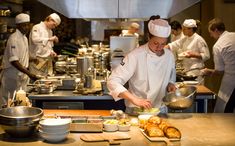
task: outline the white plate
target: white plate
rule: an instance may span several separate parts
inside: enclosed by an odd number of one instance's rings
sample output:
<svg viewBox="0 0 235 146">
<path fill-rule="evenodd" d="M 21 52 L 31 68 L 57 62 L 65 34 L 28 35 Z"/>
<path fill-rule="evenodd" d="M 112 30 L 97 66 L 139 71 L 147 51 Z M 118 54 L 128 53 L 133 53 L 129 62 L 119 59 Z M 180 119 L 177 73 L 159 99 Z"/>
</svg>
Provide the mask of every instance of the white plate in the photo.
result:
<svg viewBox="0 0 235 146">
<path fill-rule="evenodd" d="M 200 82 L 196 81 L 183 81 L 184 84 L 192 85 L 196 85 Z"/>
</svg>

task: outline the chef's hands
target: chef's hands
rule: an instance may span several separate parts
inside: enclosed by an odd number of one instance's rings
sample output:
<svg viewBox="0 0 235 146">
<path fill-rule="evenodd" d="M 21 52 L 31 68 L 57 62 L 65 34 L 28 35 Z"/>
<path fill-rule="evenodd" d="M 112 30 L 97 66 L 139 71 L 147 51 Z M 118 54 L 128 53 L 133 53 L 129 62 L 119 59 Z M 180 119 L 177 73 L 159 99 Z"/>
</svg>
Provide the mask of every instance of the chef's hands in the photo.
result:
<svg viewBox="0 0 235 146">
<path fill-rule="evenodd" d="M 58 37 L 56 36 L 51 36 L 53 37 L 49 38 L 49 41 L 54 41 L 52 42 L 58 43 L 59 41 Z"/>
<path fill-rule="evenodd" d="M 214 74 L 215 74 L 215 70 L 213 69 L 203 68 L 205 69 L 200 70 L 202 75 L 205 76 L 210 76 Z"/>
<path fill-rule="evenodd" d="M 152 108 L 152 104 L 150 100 L 146 99 L 136 98 L 131 101 L 131 102 L 137 106 L 143 108 L 148 109 Z"/>
<path fill-rule="evenodd" d="M 30 73 L 28 75 L 29 77 L 33 82 L 37 80 L 43 78 L 41 76 Z"/>
<path fill-rule="evenodd" d="M 197 52 L 192 51 L 188 51 L 185 53 L 185 57 L 188 58 L 197 58 L 201 59 L 201 54 Z"/>
</svg>

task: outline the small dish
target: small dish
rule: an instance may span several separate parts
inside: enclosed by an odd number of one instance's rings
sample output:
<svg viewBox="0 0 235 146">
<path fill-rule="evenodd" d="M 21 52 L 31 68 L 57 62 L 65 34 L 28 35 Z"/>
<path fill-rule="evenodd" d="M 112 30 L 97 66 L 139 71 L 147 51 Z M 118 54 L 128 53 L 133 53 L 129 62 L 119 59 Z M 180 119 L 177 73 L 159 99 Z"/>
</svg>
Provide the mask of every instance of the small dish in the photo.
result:
<svg viewBox="0 0 235 146">
<path fill-rule="evenodd" d="M 119 123 L 118 128 L 118 130 L 121 131 L 129 131 L 131 126 L 131 124 L 121 125 Z"/>
</svg>

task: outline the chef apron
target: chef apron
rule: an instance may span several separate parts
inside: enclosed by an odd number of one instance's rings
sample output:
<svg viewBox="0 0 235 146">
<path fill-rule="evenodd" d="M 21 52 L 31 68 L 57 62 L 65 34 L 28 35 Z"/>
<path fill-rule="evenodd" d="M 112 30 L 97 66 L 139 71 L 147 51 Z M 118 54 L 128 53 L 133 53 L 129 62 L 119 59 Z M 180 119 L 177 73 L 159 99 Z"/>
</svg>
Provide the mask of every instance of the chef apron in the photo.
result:
<svg viewBox="0 0 235 146">
<path fill-rule="evenodd" d="M 38 62 L 30 62 L 29 69 L 33 74 L 41 75 L 43 76 L 52 75 L 53 73 L 53 68 L 52 59 L 50 57 L 44 58 L 40 57 L 36 57 Z"/>
<path fill-rule="evenodd" d="M 218 96 L 215 107 L 214 112 L 219 113 L 223 113 L 227 103 L 230 97 L 231 96 L 235 86 L 235 76 L 231 74 L 225 73 L 224 73 L 221 84 L 219 91 Z"/>
<path fill-rule="evenodd" d="M 8 99 L 8 98 L 12 98 L 13 96 L 14 91 L 17 91 L 21 89 L 26 91 L 27 89 L 27 85 L 29 82 L 29 77 L 25 74 L 21 72 L 19 72 L 16 68 L 12 67 L 10 68 L 4 69 L 2 73 L 3 73 L 2 78 L 1 91 L 0 91 L 2 95 L 1 94 L 2 100 L 0 102 L 2 102 L 1 105 L 6 104 Z"/>
</svg>

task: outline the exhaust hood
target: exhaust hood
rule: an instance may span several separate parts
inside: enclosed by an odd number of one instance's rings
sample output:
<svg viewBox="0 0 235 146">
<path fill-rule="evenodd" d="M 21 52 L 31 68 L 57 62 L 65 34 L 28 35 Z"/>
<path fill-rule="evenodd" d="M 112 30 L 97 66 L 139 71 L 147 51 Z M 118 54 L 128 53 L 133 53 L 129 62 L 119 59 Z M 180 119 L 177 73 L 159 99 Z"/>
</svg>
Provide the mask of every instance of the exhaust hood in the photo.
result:
<svg viewBox="0 0 235 146">
<path fill-rule="evenodd" d="M 169 18 L 173 16 L 187 8 L 199 2 L 201 0 L 37 0 L 47 6 L 69 18 L 73 18 L 94 19 L 108 19 L 117 18 L 124 19 L 128 18 L 135 19 L 148 19 L 152 15 L 159 15 L 163 18 Z"/>
</svg>

